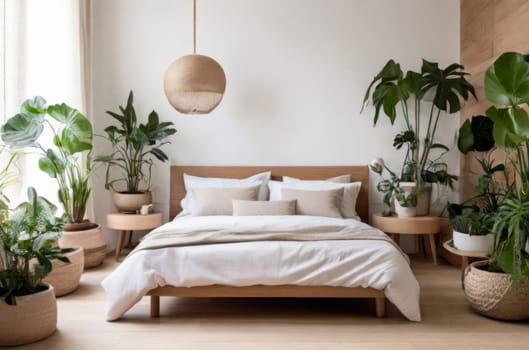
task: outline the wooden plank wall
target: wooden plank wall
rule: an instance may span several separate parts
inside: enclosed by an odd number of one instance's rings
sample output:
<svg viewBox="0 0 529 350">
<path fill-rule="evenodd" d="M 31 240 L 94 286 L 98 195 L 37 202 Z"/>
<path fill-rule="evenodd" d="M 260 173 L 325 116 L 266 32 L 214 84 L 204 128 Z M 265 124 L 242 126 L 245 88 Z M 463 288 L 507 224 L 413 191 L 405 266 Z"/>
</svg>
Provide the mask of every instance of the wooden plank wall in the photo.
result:
<svg viewBox="0 0 529 350">
<path fill-rule="evenodd" d="M 464 108 L 461 113 L 461 122 L 473 115 L 483 115 L 490 104 L 485 98 L 483 84 L 485 71 L 501 53 L 508 51 L 515 51 L 529 54 L 529 0 L 461 0 L 460 29 L 461 61 L 467 72 L 471 73 L 469 80 L 475 86 L 478 97 L 478 101 L 471 100 Z M 461 170 L 460 191 L 463 197 L 468 198 L 471 194 L 477 177 L 474 173 L 480 171 L 474 159 L 475 155 L 461 156 Z"/>
</svg>

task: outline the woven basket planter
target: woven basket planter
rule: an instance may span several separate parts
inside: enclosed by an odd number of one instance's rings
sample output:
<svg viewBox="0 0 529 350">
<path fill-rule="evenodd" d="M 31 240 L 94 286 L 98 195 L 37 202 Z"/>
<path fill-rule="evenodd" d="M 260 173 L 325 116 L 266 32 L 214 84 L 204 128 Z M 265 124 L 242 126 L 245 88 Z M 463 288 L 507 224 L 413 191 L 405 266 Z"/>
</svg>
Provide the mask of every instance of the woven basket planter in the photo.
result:
<svg viewBox="0 0 529 350">
<path fill-rule="evenodd" d="M 54 287 L 55 295 L 58 297 L 69 294 L 77 289 L 79 285 L 80 279 L 84 269 L 84 251 L 81 246 L 74 251 L 65 255 L 67 256 L 71 263 L 65 263 L 57 259 L 52 261 L 53 267 L 51 272 L 43 281 L 48 284 L 52 285 Z"/>
<path fill-rule="evenodd" d="M 524 320 L 529 318 L 529 278 L 523 278 L 520 286 L 515 288 L 512 284 L 512 279 L 510 275 L 504 273 L 490 272 L 477 268 L 479 266 L 484 266 L 489 263 L 485 261 L 473 262 L 466 271 L 464 280 L 465 296 L 467 301 L 473 309 L 482 314 L 489 317 L 502 320 Z"/>
<path fill-rule="evenodd" d="M 79 231 L 64 231 L 62 236 L 59 240 L 59 246 L 62 248 L 71 248 L 82 247 L 84 250 L 84 267 L 89 268 L 99 266 L 105 259 L 107 252 L 106 242 L 100 224 L 96 228 Z"/>
<path fill-rule="evenodd" d="M 55 332 L 57 324 L 57 308 L 55 296 L 52 285 L 46 290 L 33 294 L 25 296 L 16 297 L 16 305 L 7 305 L 4 300 L 0 300 L 0 346 L 13 346 L 31 343 L 40 340 L 49 336 Z"/>
</svg>

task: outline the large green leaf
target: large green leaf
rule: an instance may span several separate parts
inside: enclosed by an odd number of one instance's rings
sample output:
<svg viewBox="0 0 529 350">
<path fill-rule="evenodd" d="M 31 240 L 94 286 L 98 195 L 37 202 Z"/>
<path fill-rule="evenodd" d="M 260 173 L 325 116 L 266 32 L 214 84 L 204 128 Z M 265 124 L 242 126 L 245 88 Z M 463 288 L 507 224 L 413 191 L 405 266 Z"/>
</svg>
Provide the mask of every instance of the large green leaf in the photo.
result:
<svg viewBox="0 0 529 350">
<path fill-rule="evenodd" d="M 0 129 L 1 139 L 6 145 L 12 148 L 17 148 L 32 147 L 36 146 L 37 141 L 44 129 L 44 115 L 38 114 L 19 113 L 9 119 Z"/>
<path fill-rule="evenodd" d="M 505 108 L 499 109 L 492 105 L 486 112 L 486 115 L 494 122 L 493 133 L 495 143 L 500 147 L 506 149 L 513 149 L 528 138 L 529 138 L 529 116 L 526 111 L 518 107 L 512 108 Z"/>
<path fill-rule="evenodd" d="M 77 110 L 63 103 L 48 107 L 48 114 L 62 124 L 62 128 L 59 134 L 59 139 L 60 145 L 56 146 L 62 147 L 70 154 L 86 151 L 92 149 L 93 131 L 90 121 L 81 113 Z"/>
<path fill-rule="evenodd" d="M 65 163 L 63 159 L 52 149 L 47 149 L 46 156 L 39 159 L 39 166 L 40 170 L 48 174 L 50 177 L 55 178 L 58 176 L 56 175 L 65 172 Z"/>
<path fill-rule="evenodd" d="M 513 52 L 508 52 L 501 55 L 486 71 L 484 84 L 485 90 L 485 94 L 488 100 L 496 104 L 514 106 L 523 103 L 529 103 L 529 63 L 525 61 L 525 56 L 521 54 Z"/>
</svg>

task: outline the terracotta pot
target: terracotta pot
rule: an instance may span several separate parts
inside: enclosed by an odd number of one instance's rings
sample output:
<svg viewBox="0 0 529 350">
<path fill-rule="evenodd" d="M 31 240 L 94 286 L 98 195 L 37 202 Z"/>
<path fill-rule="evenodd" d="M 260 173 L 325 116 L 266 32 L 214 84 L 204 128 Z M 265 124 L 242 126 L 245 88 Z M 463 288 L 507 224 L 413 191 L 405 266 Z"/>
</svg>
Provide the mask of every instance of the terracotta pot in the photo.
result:
<svg viewBox="0 0 529 350">
<path fill-rule="evenodd" d="M 464 280 L 465 296 L 467 301 L 474 310 L 486 316 L 497 319 L 506 320 L 522 320 L 529 319 L 529 278 L 523 277 L 520 286 L 514 287 L 511 276 L 505 273 L 489 272 L 478 267 L 486 267 L 487 261 L 473 262 L 465 272 Z"/>
<path fill-rule="evenodd" d="M 34 294 L 16 297 L 16 305 L 7 305 L 3 299 L 0 300 L 0 346 L 13 346 L 31 343 L 40 340 L 49 336 L 55 332 L 57 324 L 57 308 L 55 295 L 52 285 L 45 290 Z"/>
<path fill-rule="evenodd" d="M 149 190 L 148 192 L 137 193 L 113 192 L 113 200 L 114 204 L 119 212 L 128 213 L 136 213 L 143 205 L 152 204 L 152 194 Z"/>
<path fill-rule="evenodd" d="M 68 294 L 74 291 L 79 287 L 80 279 L 84 269 L 84 249 L 81 246 L 72 252 L 65 255 L 70 261 L 70 263 L 65 263 L 57 259 L 52 261 L 53 267 L 51 273 L 47 275 L 43 281 L 48 284 L 52 285 L 54 287 L 55 295 L 58 297 Z"/>
<path fill-rule="evenodd" d="M 62 248 L 71 248 L 82 247 L 84 251 L 84 267 L 87 268 L 98 266 L 104 261 L 107 253 L 107 246 L 100 224 L 97 227 L 92 229 L 79 231 L 64 231 L 62 236 L 59 240 L 59 246 Z"/>
<path fill-rule="evenodd" d="M 463 251 L 476 252 L 485 252 L 491 254 L 494 242 L 494 238 L 492 233 L 485 235 L 470 235 L 466 233 L 462 233 L 455 230 L 453 232 L 453 239 L 454 247 L 458 249 Z"/>
</svg>

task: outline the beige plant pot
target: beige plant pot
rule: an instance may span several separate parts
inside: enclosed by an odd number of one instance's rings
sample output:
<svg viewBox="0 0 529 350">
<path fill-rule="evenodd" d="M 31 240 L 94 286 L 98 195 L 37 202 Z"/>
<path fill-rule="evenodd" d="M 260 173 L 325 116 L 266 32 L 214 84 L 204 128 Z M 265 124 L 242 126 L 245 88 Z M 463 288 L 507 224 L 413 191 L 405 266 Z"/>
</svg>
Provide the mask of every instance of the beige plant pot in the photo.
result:
<svg viewBox="0 0 529 350">
<path fill-rule="evenodd" d="M 95 228 L 79 231 L 64 231 L 62 236 L 59 240 L 59 246 L 62 248 L 71 248 L 82 247 L 84 251 L 84 267 L 89 268 L 99 266 L 105 259 L 107 252 L 107 246 L 100 224 Z"/>
<path fill-rule="evenodd" d="M 473 262 L 465 272 L 464 281 L 465 296 L 467 301 L 474 310 L 486 316 L 497 319 L 506 320 L 522 320 L 529 319 L 529 278 L 524 277 L 519 287 L 513 286 L 513 282 L 511 276 L 504 273 L 490 272 L 477 268 L 480 266 L 485 266 L 489 263 L 487 261 Z"/>
<path fill-rule="evenodd" d="M 65 255 L 70 261 L 70 263 L 65 263 L 57 259 L 52 261 L 53 267 L 51 273 L 47 275 L 43 281 L 48 284 L 52 285 L 54 287 L 55 295 L 58 297 L 66 295 L 74 291 L 78 288 L 84 268 L 84 249 L 80 247 L 74 251 Z"/>
<path fill-rule="evenodd" d="M 119 212 L 128 213 L 134 213 L 138 210 L 144 205 L 151 204 L 152 202 L 152 193 L 149 191 L 141 193 L 131 193 L 117 192 L 113 192 L 113 200 L 114 204 Z"/>
<path fill-rule="evenodd" d="M 432 190 L 432 186 L 429 182 L 421 186 L 418 190 L 416 212 L 416 216 L 425 216 L 429 215 L 430 211 L 431 195 Z M 405 191 L 411 191 L 416 190 L 416 182 L 401 182 L 400 187 Z"/>
<path fill-rule="evenodd" d="M 52 286 L 45 290 L 31 295 L 16 297 L 16 305 L 7 305 L 3 299 L 0 300 L 0 346 L 12 346 L 26 344 L 38 341 L 49 336 L 55 332 L 57 324 L 57 308 L 55 294 Z"/>
</svg>

